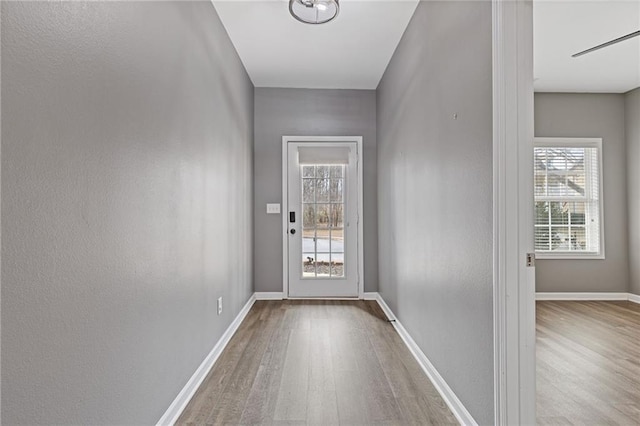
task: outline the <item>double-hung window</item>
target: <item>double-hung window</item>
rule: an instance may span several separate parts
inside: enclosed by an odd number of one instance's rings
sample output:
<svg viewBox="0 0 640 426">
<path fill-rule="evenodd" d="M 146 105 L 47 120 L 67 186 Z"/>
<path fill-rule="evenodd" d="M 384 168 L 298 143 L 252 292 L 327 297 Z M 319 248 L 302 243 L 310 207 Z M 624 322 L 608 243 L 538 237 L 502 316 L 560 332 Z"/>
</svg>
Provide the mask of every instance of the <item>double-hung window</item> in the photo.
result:
<svg viewBox="0 0 640 426">
<path fill-rule="evenodd" d="M 587 258 L 604 259 L 604 248 L 602 206 L 602 140 L 591 138 L 536 138 L 534 146 L 535 248 L 538 257 L 567 259 L 576 258 Z"/>
</svg>

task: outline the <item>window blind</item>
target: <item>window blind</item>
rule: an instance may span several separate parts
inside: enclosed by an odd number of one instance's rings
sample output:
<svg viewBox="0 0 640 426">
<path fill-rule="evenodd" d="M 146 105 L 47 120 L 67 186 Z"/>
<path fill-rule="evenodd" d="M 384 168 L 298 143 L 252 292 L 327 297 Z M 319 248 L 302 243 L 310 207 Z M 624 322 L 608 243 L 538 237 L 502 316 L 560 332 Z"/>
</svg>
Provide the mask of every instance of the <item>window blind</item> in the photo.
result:
<svg viewBox="0 0 640 426">
<path fill-rule="evenodd" d="M 537 146 L 534 151 L 535 217 L 535 247 L 537 252 L 550 253 L 597 254 L 601 253 L 600 172 L 600 153 L 598 147 L 584 146 L 564 146 L 547 143 L 542 146 Z"/>
</svg>

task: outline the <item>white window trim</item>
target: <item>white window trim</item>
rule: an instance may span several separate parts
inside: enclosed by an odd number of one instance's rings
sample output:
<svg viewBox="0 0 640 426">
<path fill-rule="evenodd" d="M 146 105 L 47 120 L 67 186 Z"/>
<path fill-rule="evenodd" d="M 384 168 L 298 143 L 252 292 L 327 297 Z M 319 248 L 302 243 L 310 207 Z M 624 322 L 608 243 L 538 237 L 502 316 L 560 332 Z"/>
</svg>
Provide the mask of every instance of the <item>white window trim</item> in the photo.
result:
<svg viewBox="0 0 640 426">
<path fill-rule="evenodd" d="M 600 260 L 605 259 L 605 237 L 604 214 L 604 204 L 603 177 L 604 173 L 603 164 L 603 151 L 601 138 L 558 138 L 536 137 L 534 140 L 534 147 L 537 148 L 567 146 L 576 146 L 590 148 L 597 148 L 599 196 L 599 223 L 600 251 L 597 253 L 590 252 L 578 253 L 570 251 L 556 251 L 552 252 L 536 251 L 536 259 L 549 259 L 562 260 L 591 259 Z"/>
</svg>

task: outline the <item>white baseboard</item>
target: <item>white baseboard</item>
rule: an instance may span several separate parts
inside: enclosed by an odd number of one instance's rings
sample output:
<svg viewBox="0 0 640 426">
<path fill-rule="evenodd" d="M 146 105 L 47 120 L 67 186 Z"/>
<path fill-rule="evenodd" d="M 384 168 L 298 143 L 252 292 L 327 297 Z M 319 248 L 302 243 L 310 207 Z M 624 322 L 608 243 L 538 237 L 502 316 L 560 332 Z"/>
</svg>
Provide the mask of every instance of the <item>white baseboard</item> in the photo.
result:
<svg viewBox="0 0 640 426">
<path fill-rule="evenodd" d="M 256 300 L 284 300 L 284 292 L 256 292 L 255 294 Z M 322 298 L 314 298 L 302 297 L 298 298 L 294 297 L 291 297 L 292 301 L 297 299 L 302 300 L 355 300 L 351 297 L 344 297 Z M 365 300 L 376 300 L 378 293 L 374 292 L 364 292 L 362 299 Z"/>
<path fill-rule="evenodd" d="M 256 299 L 256 295 L 253 293 L 247 302 L 210 352 L 180 392 L 164 414 L 157 423 L 157 425 L 173 425 L 178 419 L 195 393 L 234 334 L 250 310 Z"/>
<path fill-rule="evenodd" d="M 365 300 L 377 300 L 379 296 L 380 295 L 376 292 L 364 292 L 363 295 L 362 299 Z"/>
<path fill-rule="evenodd" d="M 629 293 L 629 298 L 627 299 L 631 302 L 637 303 L 640 304 L 640 295 L 633 294 Z"/>
<path fill-rule="evenodd" d="M 373 295 L 387 317 L 392 320 L 392 324 L 418 363 L 429 378 L 448 406 L 458 421 L 463 425 L 477 425 L 477 423 L 458 398 L 424 353 L 397 319 L 395 315 L 378 293 L 368 293 Z"/>
<path fill-rule="evenodd" d="M 605 292 L 536 292 L 536 300 L 563 301 L 623 301 L 630 300 L 630 294 L 622 292 L 607 293 Z"/>
<path fill-rule="evenodd" d="M 282 300 L 284 299 L 283 292 L 256 292 L 255 295 L 256 300 Z"/>
</svg>

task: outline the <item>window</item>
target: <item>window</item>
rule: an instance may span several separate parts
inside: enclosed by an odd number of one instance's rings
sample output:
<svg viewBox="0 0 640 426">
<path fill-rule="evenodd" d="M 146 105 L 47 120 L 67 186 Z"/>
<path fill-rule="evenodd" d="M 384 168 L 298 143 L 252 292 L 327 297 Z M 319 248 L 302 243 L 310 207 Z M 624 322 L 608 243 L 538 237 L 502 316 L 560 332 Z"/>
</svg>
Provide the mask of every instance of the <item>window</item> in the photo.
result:
<svg viewBox="0 0 640 426">
<path fill-rule="evenodd" d="M 535 239 L 535 250 L 539 258 L 569 259 L 584 258 L 604 259 L 604 241 L 602 227 L 602 216 L 601 161 L 602 143 L 601 139 L 548 138 L 536 138 L 534 151 Z"/>
</svg>

